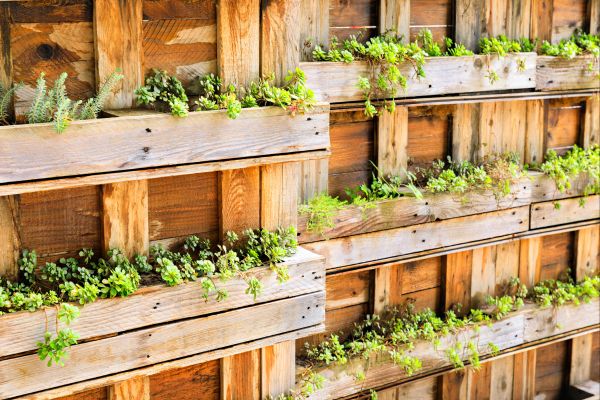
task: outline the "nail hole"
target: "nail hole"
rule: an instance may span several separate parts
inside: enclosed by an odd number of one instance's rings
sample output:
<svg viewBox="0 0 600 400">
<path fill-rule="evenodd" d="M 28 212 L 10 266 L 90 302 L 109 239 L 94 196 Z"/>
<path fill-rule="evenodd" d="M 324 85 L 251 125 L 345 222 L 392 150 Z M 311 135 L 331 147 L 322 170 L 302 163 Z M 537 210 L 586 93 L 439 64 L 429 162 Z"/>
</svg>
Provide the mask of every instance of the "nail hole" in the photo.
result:
<svg viewBox="0 0 600 400">
<path fill-rule="evenodd" d="M 146 130 L 146 132 L 150 133 L 153 131 L 149 128 L 144 129 Z"/>
<path fill-rule="evenodd" d="M 42 44 L 37 47 L 36 52 L 38 56 L 42 59 L 47 60 L 53 58 L 54 53 L 54 49 L 51 45 L 47 44 Z"/>
</svg>

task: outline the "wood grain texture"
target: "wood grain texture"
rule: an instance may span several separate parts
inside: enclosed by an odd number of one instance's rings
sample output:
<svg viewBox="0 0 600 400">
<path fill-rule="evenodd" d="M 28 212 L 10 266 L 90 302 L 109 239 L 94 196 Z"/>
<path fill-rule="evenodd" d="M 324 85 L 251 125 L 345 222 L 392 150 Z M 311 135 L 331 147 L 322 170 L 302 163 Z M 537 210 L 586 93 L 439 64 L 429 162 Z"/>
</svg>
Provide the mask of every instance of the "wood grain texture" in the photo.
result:
<svg viewBox="0 0 600 400">
<path fill-rule="evenodd" d="M 589 30 L 590 33 L 595 34 L 600 34 L 600 2 L 597 0 L 590 0 L 588 3 Z"/>
<path fill-rule="evenodd" d="M 45 0 L 37 2 L 23 1 L 11 2 L 10 7 L 13 21 L 19 23 L 57 23 L 80 22 L 92 22 L 93 6 L 92 1 L 86 0 L 71 0 L 67 1 L 57 0 Z"/>
<path fill-rule="evenodd" d="M 473 261 L 473 251 L 464 251 L 450 254 L 445 257 L 445 266 L 443 278 L 444 296 L 444 308 L 447 310 L 455 306 L 458 307 L 458 315 L 467 315 L 471 307 L 471 292 Z"/>
<path fill-rule="evenodd" d="M 134 91 L 143 83 L 142 60 L 142 12 L 143 0 L 118 1 L 106 0 L 96 0 L 94 4 L 94 27 L 96 62 L 96 82 L 101 82 L 116 69 L 120 70 L 124 77 L 117 86 L 117 92 L 106 100 L 106 108 L 129 108 L 135 105 Z"/>
<path fill-rule="evenodd" d="M 327 105 L 319 105 L 309 113 L 292 117 L 284 110 L 274 107 L 255 108 L 244 110 L 236 120 L 230 120 L 223 111 L 209 111 L 192 113 L 186 118 L 176 118 L 166 114 L 152 113 L 94 120 L 73 122 L 64 135 L 57 135 L 50 124 L 23 125 L 0 127 L 0 140 L 4 145 L 0 149 L 0 183 L 71 176 L 75 174 L 89 174 L 222 160 L 226 160 L 325 149 L 329 148 L 329 117 Z M 36 154 L 35 160 L 24 164 L 22 154 Z"/>
<path fill-rule="evenodd" d="M 590 380 L 592 373 L 593 338 L 593 334 L 587 334 L 574 338 L 571 342 L 570 354 L 569 385 L 575 385 L 580 384 Z"/>
<path fill-rule="evenodd" d="M 260 167 L 253 167 L 251 168 L 241 169 L 219 172 L 219 218 L 220 236 L 223 240 L 227 231 L 232 231 L 240 234 L 247 229 L 256 229 L 260 227 Z"/>
<path fill-rule="evenodd" d="M 573 222 L 600 218 L 600 196 L 594 195 L 584 199 L 576 198 L 568 199 L 532 204 L 531 209 L 531 228 L 534 229 Z M 580 204 L 580 199 L 584 204 Z"/>
<path fill-rule="evenodd" d="M 0 198 L 0 277 L 13 281 L 17 280 L 19 272 L 18 261 L 21 249 L 19 200 L 18 196 L 4 196 Z"/>
<path fill-rule="evenodd" d="M 452 159 L 459 161 L 474 161 L 479 147 L 479 143 L 480 103 L 468 103 L 464 104 L 457 104 L 453 113 L 452 138 Z"/>
<path fill-rule="evenodd" d="M 308 61 L 312 60 L 312 51 L 316 45 L 329 45 L 329 6 L 330 0 L 304 0 L 300 15 L 300 21 L 295 21 L 300 27 L 301 61 Z"/>
<path fill-rule="evenodd" d="M 599 65 L 595 62 L 594 67 L 590 72 L 588 65 L 592 62 L 592 58 L 588 56 L 578 56 L 570 60 L 567 60 L 560 57 L 544 56 L 538 56 L 536 67 L 536 89 L 541 90 L 568 90 L 592 88 L 599 89 L 600 83 L 597 78 Z"/>
<path fill-rule="evenodd" d="M 217 74 L 217 45 L 216 41 L 217 29 L 215 18 L 203 19 L 194 18 L 174 19 L 173 18 L 153 20 L 143 22 L 143 73 L 148 74 L 154 68 L 162 69 L 178 77 L 186 88 L 194 78 L 211 73 Z M 177 0 L 182 6 L 193 4 Z M 205 4 L 211 2 L 202 0 Z M 166 4 L 162 0 L 159 4 Z M 149 2 L 144 0 L 144 5 Z"/>
<path fill-rule="evenodd" d="M 568 384 L 568 342 L 563 341 L 537 349 L 535 385 L 536 391 L 535 395 L 550 400 L 561 400 Z"/>
<path fill-rule="evenodd" d="M 357 235 L 325 241 L 312 243 L 303 245 L 308 249 L 326 257 L 328 270 L 359 263 L 368 262 L 430 249 L 441 248 L 459 243 L 466 243 L 473 241 L 526 231 L 528 227 L 529 207 L 525 206 L 512 209 L 424 224 Z"/>
<path fill-rule="evenodd" d="M 149 376 L 150 384 L 150 395 L 152 400 L 169 400 L 173 399 L 184 400 L 220 400 L 220 360 L 214 360 L 187 367 L 175 368 Z"/>
<path fill-rule="evenodd" d="M 491 364 L 491 383 L 490 398 L 496 399 L 509 400 L 513 399 L 513 383 L 514 357 L 505 357 L 494 360 Z"/>
<path fill-rule="evenodd" d="M 479 128 L 479 143 L 478 156 L 481 161 L 487 156 L 509 152 L 513 152 L 519 155 L 520 159 L 524 159 L 526 137 L 528 129 L 528 120 L 529 118 L 526 101 L 509 101 L 505 102 L 487 102 L 481 104 Z M 534 115 L 536 119 L 531 125 L 539 121 L 538 116 Z"/>
<path fill-rule="evenodd" d="M 354 273 L 327 276 L 326 293 L 327 303 L 326 305 L 327 311 L 370 302 L 370 286 L 371 277 L 369 271 L 362 271 Z"/>
<path fill-rule="evenodd" d="M 394 284 L 399 283 L 392 279 L 394 275 L 392 272 L 393 266 L 387 265 L 389 266 L 382 266 L 374 270 L 373 295 L 373 314 L 380 314 L 384 312 L 388 306 L 392 306 L 392 292 L 400 289 Z"/>
<path fill-rule="evenodd" d="M 261 76 L 274 74 L 276 83 L 283 85 L 288 71 L 294 71 L 298 66 L 300 61 L 301 43 L 301 25 L 297 20 L 303 6 L 301 0 L 272 0 L 262 3 L 261 10 L 261 56 L 260 60 L 261 72 Z"/>
<path fill-rule="evenodd" d="M 522 353 L 515 354 L 514 359 L 513 390 L 513 399 L 533 399 L 535 396 L 535 378 L 536 356 L 536 350 L 530 350 Z"/>
<path fill-rule="evenodd" d="M 377 164 L 379 172 L 385 177 L 390 176 L 405 176 L 408 168 L 408 156 L 407 152 L 408 138 L 408 107 L 398 106 L 392 113 L 384 111 L 377 119 Z"/>
<path fill-rule="evenodd" d="M 301 172 L 299 192 L 299 199 L 301 203 L 304 203 L 320 194 L 328 193 L 329 159 L 318 159 L 314 160 L 303 161 L 301 164 Z"/>
<path fill-rule="evenodd" d="M 261 350 L 254 350 L 238 354 L 221 359 L 220 372 L 221 370 L 221 400 L 240 400 L 244 399 L 253 400 L 260 400 L 261 396 L 260 390 L 261 356 Z"/>
<path fill-rule="evenodd" d="M 518 276 L 521 282 L 530 287 L 531 287 L 538 283 L 540 279 L 542 264 L 542 259 L 541 254 L 543 250 L 542 246 L 543 242 L 541 237 L 522 239 L 520 243 L 519 273 Z"/>
<path fill-rule="evenodd" d="M 578 230 L 575 234 L 575 278 L 578 282 L 587 276 L 593 276 L 599 272 L 600 264 L 600 228 L 598 225 Z"/>
<path fill-rule="evenodd" d="M 12 86 L 13 82 L 13 71 L 11 45 L 11 36 L 10 24 L 4 22 L 0 27 L 0 84 L 7 88 Z M 11 13 L 10 4 L 4 3 L 0 5 L 0 20 L 5 21 L 11 21 Z M 8 116 L 10 120 L 13 116 L 13 106 L 12 101 L 8 105 Z"/>
<path fill-rule="evenodd" d="M 260 53 L 257 44 L 260 40 L 260 0 L 248 0 L 241 3 L 235 0 L 219 0 L 217 7 L 217 63 L 219 74 L 226 85 L 232 83 L 239 87 L 244 87 L 259 77 L 260 69 Z"/>
<path fill-rule="evenodd" d="M 529 164 L 542 162 L 545 153 L 544 149 L 545 127 L 544 123 L 546 114 L 545 113 L 544 100 L 531 100 L 526 102 L 527 123 L 526 132 L 524 154 L 523 162 Z"/>
<path fill-rule="evenodd" d="M 150 400 L 150 382 L 148 377 L 138 377 L 110 386 L 108 390 L 108 400 Z"/>
<path fill-rule="evenodd" d="M 263 166 L 261 169 L 261 190 L 260 223 L 262 228 L 273 230 L 281 227 L 286 228 L 290 226 L 297 226 L 298 204 L 298 194 L 301 165 L 299 162 L 286 163 Z"/>
<path fill-rule="evenodd" d="M 600 302 L 595 302 L 580 306 L 571 305 L 559 308 L 559 317 L 567 317 L 569 322 L 573 324 L 569 328 L 559 329 L 547 321 L 556 319 L 553 309 L 543 309 L 530 305 L 502 320 L 494 323 L 490 326 L 482 326 L 478 334 L 469 329 L 443 338 L 441 344 L 435 349 L 430 342 L 417 342 L 410 354 L 421 359 L 423 366 L 421 372 L 425 377 L 429 373 L 451 369 L 444 349 L 448 346 L 453 346 L 459 341 L 463 343 L 473 340 L 478 344 L 482 358 L 489 354 L 488 342 L 493 342 L 503 351 L 509 351 L 513 348 L 521 349 L 523 345 L 586 327 L 593 327 L 599 320 Z M 325 387 L 308 398 L 317 399 L 349 397 L 363 391 L 365 387 L 389 387 L 408 378 L 401 367 L 396 366 L 385 354 L 373 356 L 366 360 L 362 357 L 350 359 L 348 363 L 342 366 L 322 367 L 315 370 L 326 378 Z M 468 395 L 467 379 L 457 379 L 458 386 L 449 386 L 445 389 L 438 385 L 438 397 L 446 390 L 446 398 L 466 399 Z M 506 381 L 507 385 L 505 392 L 510 399 L 513 385 L 508 383 L 514 379 L 511 372 L 507 371 Z M 356 372 L 365 372 L 366 379 L 356 382 Z M 304 370 L 299 365 L 297 371 L 297 385 Z"/>
<path fill-rule="evenodd" d="M 296 355 L 295 340 L 283 342 L 261 349 L 261 399 L 268 395 L 277 396 L 280 394 L 287 393 L 294 387 L 295 379 L 295 353 Z"/>
<path fill-rule="evenodd" d="M 45 74 L 47 86 L 53 85 L 55 80 L 63 71 L 69 75 L 66 84 L 69 97 L 74 100 L 86 99 L 94 95 L 96 86 L 95 71 L 95 55 L 93 26 L 91 22 L 67 22 L 58 24 L 46 24 L 30 23 L 10 24 L 11 49 L 13 64 L 13 82 L 23 82 L 24 86 L 15 93 L 15 112 L 18 120 L 23 120 L 35 95 L 36 80 L 43 71 Z"/>
<path fill-rule="evenodd" d="M 202 20 L 210 20 L 215 21 L 216 17 L 216 4 L 217 0 L 145 0 L 143 6 L 144 20 L 177 19 L 182 19 L 186 18 Z"/>
<path fill-rule="evenodd" d="M 575 232 L 563 232 L 561 233 L 549 234 L 541 237 L 542 242 L 541 267 L 539 279 L 543 281 L 549 279 L 563 279 L 568 275 L 568 271 L 572 268 L 574 264 L 575 238 Z"/>
<path fill-rule="evenodd" d="M 148 180 L 142 180 L 103 185 L 102 191 L 103 247 L 105 251 L 115 248 L 120 248 L 127 257 L 132 257 L 137 254 L 147 255 L 149 250 L 149 229 L 148 206 Z"/>
<path fill-rule="evenodd" d="M 256 277 L 264 284 L 263 291 L 256 301 L 245 293 L 248 284 L 240 277 L 218 285 L 229 292 L 229 296 L 226 302 L 218 302 L 213 298 L 206 302 L 199 294 L 201 289 L 201 282 L 189 283 L 170 288 L 162 285 L 158 285 L 142 288 L 129 297 L 103 300 L 88 304 L 78 320 L 71 326 L 80 336 L 81 341 L 164 323 L 210 315 L 238 308 L 243 308 L 288 297 L 292 297 L 324 290 L 324 281 L 323 258 L 299 248 L 298 253 L 287 260 L 283 265 L 287 266 L 291 278 L 283 283 L 278 283 L 276 274 L 267 267 L 258 268 L 248 272 L 246 277 Z M 0 358 L 36 349 L 36 344 L 44 335 L 46 315 L 50 320 L 55 317 L 56 311 L 53 307 L 33 313 L 24 312 L 1 316 L 0 323 L 2 327 L 0 331 Z M 111 323 L 106 323 L 109 318 Z"/>
<path fill-rule="evenodd" d="M 585 148 L 589 148 L 595 144 L 600 144 L 600 95 L 595 95 L 588 98 L 585 102 L 585 110 L 583 126 L 583 135 L 581 145 Z"/>
<path fill-rule="evenodd" d="M 534 88 L 536 83 L 535 70 L 535 53 L 521 53 L 508 55 L 502 58 L 477 55 L 462 57 L 434 57 L 426 59 L 424 69 L 426 78 L 416 78 L 411 64 L 407 63 L 402 64 L 399 68 L 403 75 L 407 77 L 407 90 L 398 94 L 396 98 L 405 98 L 443 94 L 492 91 L 515 89 Z M 306 73 L 307 80 L 314 91 L 317 99 L 333 103 L 363 100 L 363 94 L 356 84 L 356 76 L 368 76 L 372 69 L 366 62 L 355 62 L 348 64 L 341 62 L 302 62 L 300 66 Z M 499 81 L 492 85 L 486 76 L 488 66 L 500 75 Z M 517 59 L 523 59 L 525 63 L 525 71 L 517 72 Z"/>
<path fill-rule="evenodd" d="M 245 309 L 238 309 L 203 318 L 198 318 L 140 330 L 117 336 L 73 346 L 70 351 L 70 360 L 62 369 L 63 374 L 58 374 L 40 361 L 36 354 L 7 360 L 0 362 L 0 394 L 4 397 L 12 397 L 89 379 L 151 365 L 269 337 L 273 340 L 268 345 L 280 342 L 277 335 L 320 324 L 324 318 L 324 293 L 310 294 L 254 306 L 252 313 Z M 252 330 L 242 329 L 252 325 Z"/>
<path fill-rule="evenodd" d="M 379 32 L 384 33 L 392 31 L 399 35 L 402 35 L 404 43 L 410 42 L 410 23 L 411 17 L 410 13 L 411 9 L 411 0 L 380 0 L 379 5 L 379 15 L 380 19 L 379 24 Z"/>
<path fill-rule="evenodd" d="M 484 33 L 485 15 L 485 1 L 481 0 L 470 1 L 468 0 L 458 0 L 455 4 L 455 40 L 464 44 L 466 48 L 475 51 L 478 49 L 478 43 L 480 35 Z"/>
</svg>

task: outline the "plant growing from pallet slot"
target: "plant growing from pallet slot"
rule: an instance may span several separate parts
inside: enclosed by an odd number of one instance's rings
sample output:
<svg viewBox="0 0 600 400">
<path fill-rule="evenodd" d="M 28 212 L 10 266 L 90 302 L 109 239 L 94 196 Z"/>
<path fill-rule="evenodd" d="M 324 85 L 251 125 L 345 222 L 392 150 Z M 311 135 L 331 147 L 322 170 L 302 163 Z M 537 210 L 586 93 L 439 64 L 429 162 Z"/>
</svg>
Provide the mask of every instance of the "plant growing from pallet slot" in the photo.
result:
<svg viewBox="0 0 600 400">
<path fill-rule="evenodd" d="M 550 149 L 546 154 L 543 163 L 531 165 L 531 168 L 540 170 L 554 180 L 557 190 L 562 193 L 571 188 L 573 180 L 581 174 L 587 174 L 588 182 L 584 189 L 584 197 L 589 195 L 600 194 L 600 146 L 594 145 L 587 149 L 580 148 L 576 144 L 573 148 L 563 155 L 558 155 L 554 150 Z M 585 198 L 582 198 L 580 202 L 581 207 L 585 204 Z M 555 207 L 560 207 L 560 203 L 555 203 Z"/>
<path fill-rule="evenodd" d="M 0 83 L 0 125 L 9 125 L 9 108 L 11 104 L 14 95 L 16 91 L 24 85 L 22 83 L 18 83 L 11 86 L 7 88 Z"/>
<path fill-rule="evenodd" d="M 215 251 L 209 241 L 193 236 L 186 239 L 181 252 L 170 251 L 158 246 L 151 247 L 151 260 L 138 254 L 129 260 L 120 249 L 109 249 L 106 258 L 96 257 L 91 249 L 82 249 L 77 257 L 61 258 L 56 262 L 47 262 L 36 275 L 37 257 L 35 251 L 24 250 L 18 263 L 21 273 L 21 282 L 11 282 L 0 277 L 0 314 L 22 311 L 32 312 L 47 307 L 58 307 L 55 336 L 47 328 L 44 340 L 38 343 L 38 354 L 42 360 L 49 359 L 48 365 L 61 364 L 69 347 L 76 344 L 77 334 L 68 328 L 58 329 L 59 320 L 68 326 L 79 314 L 79 309 L 65 301 L 75 302 L 84 305 L 95 301 L 100 298 L 126 297 L 137 291 L 142 282 L 158 278 L 169 287 L 192 281 L 200 280 L 201 296 L 207 301 L 213 297 L 218 301 L 224 301 L 228 296 L 227 290 L 218 287 L 219 283 L 238 277 L 244 279 L 248 286 L 246 293 L 256 299 L 261 293 L 263 285 L 259 279 L 248 272 L 253 268 L 267 265 L 276 273 L 279 283 L 289 279 L 288 268 L 280 263 L 296 251 L 297 245 L 295 227 L 273 231 L 262 229 L 245 231 L 246 242 L 242 242 L 234 232 L 227 232 L 225 243 L 217 245 Z"/>
<path fill-rule="evenodd" d="M 80 120 L 93 119 L 97 118 L 110 94 L 115 86 L 123 77 L 117 70 L 110 74 L 103 82 L 100 86 L 96 96 L 85 101 L 80 100 L 74 101 L 67 96 L 66 81 L 68 76 L 66 72 L 61 73 L 59 77 L 55 80 L 54 85 L 51 89 L 47 89 L 45 74 L 41 73 L 36 82 L 36 87 L 33 101 L 27 114 L 27 119 L 29 123 L 37 123 L 52 122 L 56 132 L 61 133 L 65 130 L 71 121 L 76 120 Z"/>
<path fill-rule="evenodd" d="M 237 88 L 234 84 L 224 85 L 220 77 L 210 74 L 194 79 L 187 91 L 176 77 L 170 75 L 165 71 L 153 69 L 153 75 L 146 78 L 146 84 L 136 90 L 138 104 L 152 106 L 160 111 L 169 111 L 175 116 L 182 117 L 187 116 L 190 108 L 189 100 L 192 96 L 197 98 L 190 107 L 196 111 L 219 110 L 226 110 L 229 119 L 236 119 L 243 108 L 270 106 L 277 106 L 289 111 L 293 115 L 306 112 L 312 109 L 316 103 L 313 91 L 307 87 L 304 72 L 297 67 L 296 70 L 288 72 L 283 86 L 274 85 L 275 78 L 273 74 L 264 77 L 255 82 L 251 82 L 247 88 Z"/>
<path fill-rule="evenodd" d="M 409 196 L 421 199 L 425 196 L 437 193 L 449 193 L 459 195 L 464 202 L 468 202 L 468 192 L 478 190 L 490 190 L 498 201 L 510 194 L 511 184 L 526 174 L 519 163 L 518 156 L 511 153 L 486 156 L 481 163 L 477 164 L 467 161 L 457 162 L 448 157 L 446 161 L 436 159 L 429 168 L 417 168 L 413 171 L 406 171 L 405 176 L 385 176 L 380 173 L 373 173 L 372 182 L 362 184 L 355 188 L 346 188 L 348 201 L 322 194 L 310 199 L 307 203 L 300 206 L 299 214 L 307 216 L 307 231 L 323 234 L 326 229 L 335 227 L 334 219 L 337 212 L 346 208 L 353 206 L 361 207 L 364 211 L 375 206 L 379 201 Z"/>
<path fill-rule="evenodd" d="M 579 29 L 568 39 L 564 39 L 556 44 L 552 44 L 547 41 L 543 41 L 540 50 L 541 54 L 546 55 L 560 57 L 566 59 L 572 59 L 579 55 L 591 55 L 593 58 L 591 62 L 587 65 L 588 71 L 593 71 L 598 68 L 600 57 L 600 35 L 588 34 Z M 597 77 L 600 78 L 600 72 Z"/>
<path fill-rule="evenodd" d="M 517 40 L 508 39 L 505 35 L 499 35 L 496 37 L 487 37 L 481 38 L 479 42 L 480 52 L 482 54 L 490 56 L 487 61 L 487 74 L 486 76 L 491 84 L 493 84 L 499 80 L 499 76 L 497 72 L 492 69 L 490 63 L 490 57 L 494 55 L 500 58 L 505 57 L 508 53 L 533 52 L 537 44 L 537 39 L 531 40 L 527 38 L 521 38 Z M 521 72 L 525 70 L 525 59 L 517 59 L 517 70 Z"/>
<path fill-rule="evenodd" d="M 343 341 L 338 334 L 332 334 L 329 339 L 315 346 L 306 345 L 306 354 L 302 360 L 305 366 L 302 375 L 318 383 L 318 387 L 304 381 L 301 390 L 276 398 L 282 400 L 296 400 L 308 398 L 318 389 L 323 388 L 324 378 L 315 380 L 316 368 L 321 366 L 344 365 L 354 358 L 362 358 L 367 360 L 377 354 L 387 354 L 393 363 L 400 367 L 409 376 L 419 371 L 422 366 L 417 356 L 409 353 L 414 349 L 416 341 L 426 341 L 431 343 L 434 350 L 439 351 L 440 339 L 453 334 L 455 338 L 443 351 L 452 367 L 456 369 L 464 369 L 466 361 L 475 371 L 481 367 L 479 337 L 474 337 L 463 343 L 456 339 L 461 331 L 470 330 L 477 334 L 482 324 L 490 325 L 493 321 L 502 319 L 523 306 L 526 300 L 542 308 L 550 306 L 558 307 L 567 304 L 578 304 L 596 299 L 600 294 L 600 276 L 586 277 L 579 283 L 575 283 L 569 277 L 566 281 L 554 280 L 543 281 L 529 290 L 516 278 L 511 279 L 506 286 L 504 295 L 487 298 L 487 306 L 471 309 L 469 314 L 459 318 L 452 309 L 447 311 L 442 318 L 428 308 L 418 313 L 414 311 L 412 304 L 408 303 L 396 308 L 388 310 L 382 315 L 368 315 L 364 321 L 356 324 L 352 333 Z M 483 345 L 493 356 L 499 354 L 500 348 L 491 341 Z M 364 380 L 366 371 L 355 374 L 358 381 Z"/>
</svg>

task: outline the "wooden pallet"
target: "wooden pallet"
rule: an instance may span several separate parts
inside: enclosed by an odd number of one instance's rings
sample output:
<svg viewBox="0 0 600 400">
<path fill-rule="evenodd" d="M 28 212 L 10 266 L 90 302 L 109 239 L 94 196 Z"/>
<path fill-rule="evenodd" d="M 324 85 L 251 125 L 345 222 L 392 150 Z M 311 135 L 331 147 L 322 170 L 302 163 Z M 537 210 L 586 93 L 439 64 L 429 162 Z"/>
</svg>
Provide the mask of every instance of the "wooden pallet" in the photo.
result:
<svg viewBox="0 0 600 400">
<path fill-rule="evenodd" d="M 536 89 L 544 91 L 557 90 L 590 89 L 600 89 L 600 80 L 598 76 L 600 73 L 600 64 L 591 56 L 578 56 L 569 60 L 560 57 L 546 56 L 538 56 L 536 68 Z M 592 66 L 591 70 L 589 67 L 590 63 Z"/>
</svg>

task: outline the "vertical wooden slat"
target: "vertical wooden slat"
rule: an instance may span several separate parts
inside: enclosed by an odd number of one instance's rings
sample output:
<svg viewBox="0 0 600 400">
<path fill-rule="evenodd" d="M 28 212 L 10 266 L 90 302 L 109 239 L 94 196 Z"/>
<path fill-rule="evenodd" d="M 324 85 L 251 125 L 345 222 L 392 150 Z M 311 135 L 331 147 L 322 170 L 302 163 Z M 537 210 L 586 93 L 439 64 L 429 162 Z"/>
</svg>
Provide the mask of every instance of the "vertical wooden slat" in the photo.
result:
<svg viewBox="0 0 600 400">
<path fill-rule="evenodd" d="M 514 358 L 515 357 L 509 356 L 494 360 L 491 365 L 491 379 L 490 398 L 496 400 L 511 400 L 513 392 L 513 380 Z"/>
<path fill-rule="evenodd" d="M 323 45 L 327 46 L 329 41 L 329 18 L 330 0 L 303 0 L 300 15 L 301 20 L 296 22 L 300 27 L 301 61 L 308 61 L 312 60 L 312 52 L 315 45 Z"/>
<path fill-rule="evenodd" d="M 463 43 L 465 47 L 473 51 L 477 51 L 479 38 L 485 25 L 485 19 L 486 11 L 485 0 L 456 0 L 455 5 L 455 37 L 456 41 Z"/>
<path fill-rule="evenodd" d="M 261 350 L 258 349 L 231 356 L 221 359 L 221 400 L 261 400 L 260 388 L 261 382 L 260 378 L 261 366 Z"/>
<path fill-rule="evenodd" d="M 274 398 L 279 395 L 287 392 L 294 387 L 295 379 L 295 349 L 296 351 L 295 341 L 291 340 L 266 347 L 261 349 L 262 361 L 261 360 L 262 371 L 261 382 L 262 380 L 261 397 L 266 398 L 269 394 Z"/>
<path fill-rule="evenodd" d="M 380 173 L 385 176 L 390 175 L 396 175 L 403 176 L 406 172 L 408 160 L 407 152 L 408 136 L 408 107 L 397 106 L 392 114 L 384 110 L 379 116 L 377 122 L 377 163 Z"/>
<path fill-rule="evenodd" d="M 142 0 L 121 1 L 107 0 L 95 0 L 94 5 L 94 25 L 96 60 L 97 65 L 96 72 L 96 82 L 100 83 L 107 76 L 117 68 L 121 69 L 124 78 L 119 84 L 119 89 L 117 93 L 107 99 L 106 108 L 127 108 L 135 105 L 134 91 L 143 82 L 142 61 L 142 4 Z"/>
<path fill-rule="evenodd" d="M 532 0 L 512 0 L 508 2 L 509 9 L 506 22 L 506 35 L 510 38 L 515 38 L 528 37 L 531 29 L 531 14 Z"/>
<path fill-rule="evenodd" d="M 380 16 L 379 25 L 379 29 L 380 33 L 384 33 L 388 31 L 393 31 L 402 36 L 404 42 L 410 42 L 410 0 L 380 0 L 379 7 Z"/>
<path fill-rule="evenodd" d="M 468 399 L 469 390 L 468 389 L 468 370 L 456 370 L 442 375 L 439 379 L 438 400 L 461 400 Z"/>
<path fill-rule="evenodd" d="M 592 371 L 591 369 L 592 365 L 591 361 L 593 352 L 593 333 L 589 333 L 572 339 L 571 344 L 571 356 L 569 376 L 569 383 L 572 385 L 580 384 L 590 380 Z"/>
<path fill-rule="evenodd" d="M 376 268 L 374 272 L 373 295 L 373 314 L 381 314 L 391 303 L 392 280 L 391 275 L 392 266 L 388 265 Z"/>
<path fill-rule="evenodd" d="M 519 353 L 514 356 L 513 392 L 513 399 L 533 399 L 535 396 L 535 377 L 536 355 L 536 350 L 530 350 L 525 352 Z"/>
<path fill-rule="evenodd" d="M 149 249 L 148 195 L 148 184 L 146 180 L 115 183 L 103 185 L 102 192 L 102 199 L 103 245 L 104 249 L 119 248 L 123 250 L 126 255 L 130 257 L 136 254 L 146 254 Z"/>
<path fill-rule="evenodd" d="M 471 300 L 474 306 L 480 306 L 485 304 L 486 296 L 494 294 L 496 285 L 496 262 L 497 246 L 487 246 L 472 250 L 473 256 L 471 282 Z"/>
<path fill-rule="evenodd" d="M 300 60 L 300 31 L 300 25 L 297 20 L 301 7 L 301 0 L 271 0 L 262 2 L 261 47 L 261 59 L 260 63 L 262 76 L 273 73 L 275 74 L 275 80 L 280 84 L 284 84 L 284 79 L 289 70 L 293 71 L 299 64 Z"/>
<path fill-rule="evenodd" d="M 10 25 L 9 21 L 11 20 L 10 3 L 0 3 L 0 21 L 4 21 L 0 26 L 0 83 L 6 88 L 12 87 L 13 82 L 13 68 L 11 46 Z M 13 117 L 12 100 L 9 106 L 9 118 Z"/>
<path fill-rule="evenodd" d="M 505 243 L 496 246 L 496 258 L 495 262 L 496 266 L 495 273 L 495 289 L 491 295 L 502 295 L 504 291 L 511 279 L 519 275 L 520 244 L 519 240 Z"/>
<path fill-rule="evenodd" d="M 479 136 L 480 103 L 467 103 L 455 105 L 453 116 L 452 137 L 452 159 L 460 161 L 474 161 L 477 153 Z"/>
<path fill-rule="evenodd" d="M 235 0 L 219 0 L 217 6 L 217 62 L 219 74 L 225 84 L 235 84 L 239 87 L 244 87 L 259 77 L 260 67 L 260 54 L 258 45 L 260 38 L 260 0 L 247 0 L 242 2 Z"/>
<path fill-rule="evenodd" d="M 531 25 L 530 38 L 537 38 L 541 41 L 543 40 L 552 41 L 553 10 L 553 0 L 532 0 L 531 11 Z"/>
<path fill-rule="evenodd" d="M 108 400 L 150 400 L 150 386 L 149 377 L 145 376 L 133 378 L 126 381 L 120 382 L 109 387 L 108 390 Z"/>
<path fill-rule="evenodd" d="M 328 191 L 328 185 L 329 159 L 318 159 L 316 160 L 311 160 L 303 161 L 300 168 L 302 173 L 299 184 L 300 186 L 299 190 L 300 202 L 303 203 L 320 194 L 327 193 Z"/>
<path fill-rule="evenodd" d="M 593 34 L 600 34 L 600 0 L 589 0 L 588 5 L 589 32 Z"/>
<path fill-rule="evenodd" d="M 233 231 L 239 234 L 244 230 L 250 228 L 255 229 L 260 226 L 260 167 L 251 167 L 249 168 L 223 171 L 219 172 L 218 184 L 219 196 L 219 208 L 220 236 L 222 239 L 227 231 Z"/>
<path fill-rule="evenodd" d="M 542 237 L 534 237 L 536 238 L 522 239 L 520 242 L 519 275 L 520 281 L 528 287 L 535 285 L 540 280 L 542 261 L 541 257 L 542 247 Z"/>
<path fill-rule="evenodd" d="M 583 135 L 581 144 L 584 148 L 588 148 L 595 144 L 600 144 L 600 96 L 598 93 L 587 98 L 585 104 L 585 110 L 583 131 Z"/>
<path fill-rule="evenodd" d="M 481 159 L 488 155 L 509 152 L 513 152 L 519 155 L 521 160 L 524 158 L 526 133 L 527 129 L 527 101 L 510 101 L 508 102 L 489 102 L 481 104 L 480 118 L 479 157 Z"/>
<path fill-rule="evenodd" d="M 279 227 L 287 227 L 292 225 L 297 226 L 297 209 L 300 168 L 300 162 L 285 163 L 268 165 L 261 167 L 261 227 L 269 229 L 275 229 Z"/>
<path fill-rule="evenodd" d="M 544 153 L 544 142 L 545 132 L 544 127 L 545 113 L 544 100 L 530 100 L 526 102 L 527 111 L 527 124 L 523 162 L 528 163 L 538 163 L 543 161 Z"/>
<path fill-rule="evenodd" d="M 19 270 L 17 262 L 19 255 L 21 244 L 19 230 L 19 200 L 18 196 L 5 196 L 0 198 L 0 276 L 13 281 L 17 279 Z"/>
</svg>

